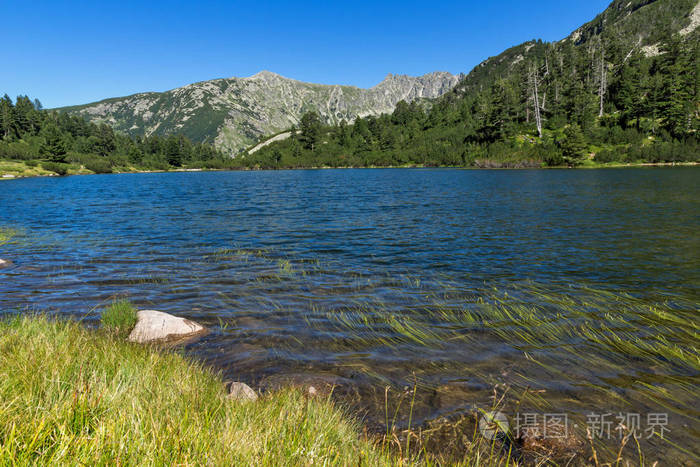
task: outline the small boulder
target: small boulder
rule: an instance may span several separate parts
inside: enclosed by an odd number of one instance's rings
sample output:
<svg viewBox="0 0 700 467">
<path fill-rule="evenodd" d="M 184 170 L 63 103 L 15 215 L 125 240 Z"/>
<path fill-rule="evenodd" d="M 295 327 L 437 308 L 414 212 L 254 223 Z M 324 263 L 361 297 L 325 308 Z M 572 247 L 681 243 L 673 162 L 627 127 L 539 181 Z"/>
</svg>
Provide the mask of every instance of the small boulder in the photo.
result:
<svg viewBox="0 0 700 467">
<path fill-rule="evenodd" d="M 186 319 L 173 316 L 167 313 L 154 310 L 142 310 L 137 312 L 137 322 L 134 328 L 128 337 L 128 341 L 140 343 L 164 342 L 187 339 L 200 335 L 206 332 L 206 328 L 196 322 Z"/>
<path fill-rule="evenodd" d="M 231 382 L 229 385 L 229 391 L 228 398 L 233 399 L 239 401 L 254 401 L 258 399 L 258 395 L 251 387 L 244 383 L 240 382 Z"/>
<path fill-rule="evenodd" d="M 0 259 L 0 269 L 4 268 L 9 267 L 12 265 L 12 262 L 8 260 Z"/>
</svg>

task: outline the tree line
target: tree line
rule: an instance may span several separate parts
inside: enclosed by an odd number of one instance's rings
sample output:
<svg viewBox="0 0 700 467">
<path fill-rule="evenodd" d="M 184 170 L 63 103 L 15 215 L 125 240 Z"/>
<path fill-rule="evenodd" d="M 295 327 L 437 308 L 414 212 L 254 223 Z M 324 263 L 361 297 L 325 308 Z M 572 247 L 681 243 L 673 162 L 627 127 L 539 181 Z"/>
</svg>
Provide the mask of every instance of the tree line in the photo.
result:
<svg viewBox="0 0 700 467">
<path fill-rule="evenodd" d="M 18 96 L 14 102 L 6 93 L 0 100 L 0 159 L 22 160 L 32 163 L 40 163 L 49 170 L 64 174 L 72 166 L 81 166 L 98 173 L 104 173 L 132 168 L 148 170 L 166 170 L 170 168 L 185 167 L 213 168 L 226 166 L 229 159 L 213 146 L 205 143 L 194 143 L 182 135 L 132 137 L 116 132 L 106 123 L 97 124 L 89 122 L 82 117 L 44 110 L 39 100 L 32 100 L 26 96 Z"/>
<path fill-rule="evenodd" d="M 407 165 L 440 166 L 515 167 L 570 166 L 594 162 L 666 162 L 699 161 L 698 132 L 700 128 L 698 36 L 697 32 L 685 37 L 667 36 L 654 51 L 645 53 L 639 45 L 607 36 L 595 36 L 581 46 L 569 41 L 554 43 L 535 41 L 522 45 L 515 60 L 488 76 L 469 76 L 450 93 L 433 102 L 399 102 L 392 114 L 357 119 L 351 124 L 344 121 L 335 126 L 326 125 L 316 112 L 305 113 L 289 139 L 271 144 L 238 161 L 241 166 L 269 168 L 328 166 L 332 167 L 401 166 Z"/>
<path fill-rule="evenodd" d="M 64 174 L 69 166 L 82 166 L 95 172 L 136 169 L 164 170 L 175 167 L 228 168 L 265 168 L 410 166 L 540 167 L 619 162 L 697 162 L 700 157 L 699 147 L 700 111 L 699 35 L 697 31 L 686 36 L 668 36 L 657 45 L 657 50 L 645 51 L 625 35 L 604 34 L 589 36 L 585 43 L 532 41 L 507 51 L 509 60 L 492 60 L 474 70 L 449 93 L 434 101 L 399 102 L 392 113 L 327 126 L 317 112 L 307 112 L 291 130 L 291 138 L 267 145 L 256 152 L 230 158 L 208 143 L 194 143 L 182 135 L 131 137 L 113 131 L 110 125 L 90 123 L 82 117 L 44 110 L 40 102 L 21 95 L 14 102 L 6 95 L 0 99 L 0 158 L 25 160 Z"/>
</svg>

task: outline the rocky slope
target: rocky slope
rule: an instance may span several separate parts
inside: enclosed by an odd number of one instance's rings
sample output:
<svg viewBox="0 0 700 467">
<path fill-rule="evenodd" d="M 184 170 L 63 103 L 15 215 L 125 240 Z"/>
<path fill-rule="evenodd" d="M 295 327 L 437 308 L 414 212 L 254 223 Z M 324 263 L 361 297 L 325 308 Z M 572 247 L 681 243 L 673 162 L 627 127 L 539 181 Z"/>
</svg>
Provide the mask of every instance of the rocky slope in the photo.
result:
<svg viewBox="0 0 700 467">
<path fill-rule="evenodd" d="M 109 123 L 117 130 L 134 135 L 143 135 L 180 133 L 196 141 L 214 141 L 222 150 L 235 154 L 258 140 L 261 136 L 275 133 L 297 124 L 305 111 L 315 110 L 329 123 L 337 123 L 344 119 L 350 121 L 357 117 L 391 112 L 400 100 L 412 101 L 417 99 L 438 97 L 450 91 L 462 78 L 445 72 L 436 72 L 417 77 L 390 74 L 379 84 L 367 90 L 350 86 L 312 84 L 289 79 L 271 72 L 264 71 L 247 78 L 220 79 L 196 83 L 162 93 L 144 93 L 78 106 L 61 108 L 57 110 L 82 115 L 92 121 Z"/>
</svg>

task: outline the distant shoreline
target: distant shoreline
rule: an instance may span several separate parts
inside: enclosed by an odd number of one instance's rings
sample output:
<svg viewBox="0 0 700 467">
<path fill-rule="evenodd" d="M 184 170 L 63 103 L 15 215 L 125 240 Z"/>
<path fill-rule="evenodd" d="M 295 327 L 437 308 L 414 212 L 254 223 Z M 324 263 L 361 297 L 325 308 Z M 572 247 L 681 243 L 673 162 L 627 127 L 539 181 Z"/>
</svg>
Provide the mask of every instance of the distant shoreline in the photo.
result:
<svg viewBox="0 0 700 467">
<path fill-rule="evenodd" d="M 182 168 L 167 170 L 122 170 L 104 174 L 84 171 L 63 175 L 49 173 L 21 174 L 10 172 L 0 172 L 0 181 L 42 177 L 63 177 L 80 175 L 140 174 L 161 173 L 206 172 L 288 171 L 297 170 L 370 169 L 449 169 L 472 170 L 536 170 L 569 169 L 582 169 L 586 170 L 599 169 L 654 167 L 691 167 L 700 165 L 698 162 L 672 162 L 652 163 L 647 162 L 643 163 L 619 163 L 597 164 L 587 164 L 574 167 L 563 166 L 541 167 L 485 167 L 404 165 L 398 166 L 370 166 L 362 167 L 344 166 L 340 167 L 320 166 L 285 168 L 232 168 L 218 169 L 196 168 Z"/>
</svg>

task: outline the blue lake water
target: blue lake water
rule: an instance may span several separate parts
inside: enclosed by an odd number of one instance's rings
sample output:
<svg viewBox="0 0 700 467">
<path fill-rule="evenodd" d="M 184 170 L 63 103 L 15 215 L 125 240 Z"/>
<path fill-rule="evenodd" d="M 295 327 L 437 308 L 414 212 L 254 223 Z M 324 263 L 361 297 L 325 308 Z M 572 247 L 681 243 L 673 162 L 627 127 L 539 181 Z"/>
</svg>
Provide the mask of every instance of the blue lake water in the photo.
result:
<svg viewBox="0 0 700 467">
<path fill-rule="evenodd" d="M 383 420 L 385 386 L 398 393 L 417 382 L 420 388 L 419 422 L 487 403 L 495 385 L 510 385 L 516 395 L 531 386 L 549 392 L 549 405 L 537 409 L 577 413 L 621 409 L 609 396 L 616 392 L 638 413 L 659 410 L 648 398 L 638 396 L 637 383 L 643 374 L 685 381 L 673 388 L 671 421 L 684 429 L 677 439 L 693 457 L 698 454 L 697 389 L 698 368 L 623 362 L 624 355 L 601 355 L 606 363 L 596 366 L 575 352 L 559 353 L 559 341 L 515 344 L 492 330 L 497 326 L 517 328 L 518 321 L 499 323 L 453 319 L 455 310 L 479 306 L 481 302 L 511 298 L 558 313 L 552 297 L 580 300 L 582 309 L 589 297 L 609 293 L 623 309 L 643 304 L 676 310 L 697 327 L 700 289 L 700 170 L 696 168 L 496 171 L 444 169 L 324 170 L 132 174 L 23 179 L 0 183 L 0 226 L 20 230 L 14 242 L 0 247 L 0 258 L 11 259 L 15 266 L 0 271 L 0 311 L 39 310 L 83 317 L 89 323 L 97 323 L 100 308 L 116 296 L 126 296 L 141 308 L 159 309 L 208 324 L 212 332 L 184 350 L 234 378 L 265 388 L 285 381 L 329 381 L 344 388 L 348 403 L 365 411 L 369 424 Z M 635 324 L 640 340 L 659 331 Z M 532 364 L 531 355 L 548 361 L 547 365 Z M 563 343 L 576 346 L 574 335 Z M 688 346 L 687 335 L 678 344 Z"/>
</svg>

